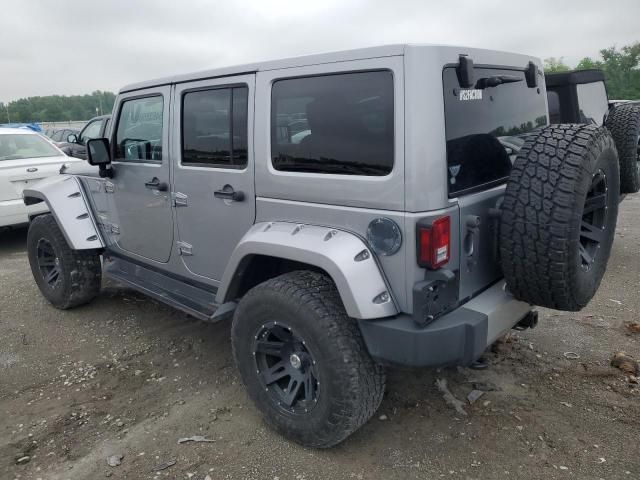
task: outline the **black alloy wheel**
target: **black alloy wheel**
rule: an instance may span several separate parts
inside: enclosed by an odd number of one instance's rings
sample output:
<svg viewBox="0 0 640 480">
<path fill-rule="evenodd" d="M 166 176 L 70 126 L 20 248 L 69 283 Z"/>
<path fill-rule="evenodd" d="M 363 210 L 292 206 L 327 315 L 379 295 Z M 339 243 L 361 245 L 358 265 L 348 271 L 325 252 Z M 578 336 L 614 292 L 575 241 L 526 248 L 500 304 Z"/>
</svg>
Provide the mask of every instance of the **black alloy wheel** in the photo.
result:
<svg viewBox="0 0 640 480">
<path fill-rule="evenodd" d="M 32 219 L 30 223 L 27 238 L 27 251 L 30 267 L 35 281 L 44 297 L 55 307 L 61 309 L 69 309 L 89 302 L 99 293 L 101 284 L 101 265 L 100 252 L 96 250 L 75 250 L 71 248 L 52 214 L 43 214 Z"/>
<path fill-rule="evenodd" d="M 600 169 L 593 174 L 591 185 L 587 193 L 580 230 L 580 244 L 579 249 L 580 253 L 581 267 L 584 271 L 589 271 L 592 267 L 602 243 L 606 235 L 607 217 L 608 206 L 607 204 L 608 194 L 608 187 L 606 174 Z"/>
<path fill-rule="evenodd" d="M 314 408 L 318 401 L 319 389 L 318 374 L 315 367 L 316 363 L 304 340 L 289 327 L 277 322 L 272 322 L 262 326 L 254 339 L 253 352 L 255 358 L 257 372 L 265 389 L 275 404 L 284 411 L 296 414 L 302 414 L 307 413 Z"/>
<path fill-rule="evenodd" d="M 255 286 L 242 297 L 234 314 L 231 332 L 234 359 L 250 398 L 262 413 L 267 423 L 288 438 L 308 447 L 328 448 L 342 441 L 371 418 L 379 406 L 384 394 L 384 369 L 373 361 L 366 348 L 357 321 L 348 317 L 336 287 L 331 278 L 319 272 L 302 270 L 285 273 Z"/>
<path fill-rule="evenodd" d="M 60 284 L 62 276 L 61 262 L 59 257 L 50 241 L 44 238 L 39 238 L 37 245 L 37 264 L 43 280 L 50 288 L 55 289 Z"/>
</svg>

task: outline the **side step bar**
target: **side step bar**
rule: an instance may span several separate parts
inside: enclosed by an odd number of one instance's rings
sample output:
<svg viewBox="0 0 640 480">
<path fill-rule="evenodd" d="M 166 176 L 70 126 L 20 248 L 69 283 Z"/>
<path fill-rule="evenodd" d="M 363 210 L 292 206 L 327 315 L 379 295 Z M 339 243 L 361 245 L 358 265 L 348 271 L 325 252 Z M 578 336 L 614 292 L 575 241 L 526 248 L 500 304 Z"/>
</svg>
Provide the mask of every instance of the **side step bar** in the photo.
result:
<svg viewBox="0 0 640 480">
<path fill-rule="evenodd" d="M 206 322 L 215 322 L 223 320 L 229 317 L 235 309 L 235 302 L 230 302 L 220 305 L 215 302 L 216 288 L 212 287 L 206 289 L 195 286 L 156 270 L 148 268 L 120 257 L 114 257 L 107 254 L 104 258 L 103 271 L 106 276 L 133 289 Z"/>
</svg>

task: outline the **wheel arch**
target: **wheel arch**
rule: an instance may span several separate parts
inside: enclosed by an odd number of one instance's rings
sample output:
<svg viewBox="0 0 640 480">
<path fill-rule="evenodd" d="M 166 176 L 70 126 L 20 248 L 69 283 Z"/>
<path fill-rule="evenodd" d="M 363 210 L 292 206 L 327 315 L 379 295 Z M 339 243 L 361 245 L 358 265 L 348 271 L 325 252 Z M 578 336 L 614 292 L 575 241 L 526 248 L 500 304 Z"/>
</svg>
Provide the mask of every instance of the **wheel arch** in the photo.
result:
<svg viewBox="0 0 640 480">
<path fill-rule="evenodd" d="M 47 204 L 49 211 L 55 219 L 70 247 L 75 250 L 92 250 L 104 248 L 105 244 L 94 218 L 83 188 L 80 182 L 74 175 L 60 175 L 47 178 L 28 188 L 23 191 L 23 200 L 26 205 L 32 205 L 43 202 Z"/>
<path fill-rule="evenodd" d="M 323 272 L 331 278 L 336 286 L 348 315 L 353 318 L 366 319 L 388 317 L 398 313 L 392 294 L 372 253 L 363 240 L 351 233 L 327 227 L 296 224 L 285 222 L 267 222 L 254 225 L 237 245 L 226 267 L 216 298 L 219 303 L 234 301 L 255 285 L 289 271 L 306 269 Z M 387 299 L 380 298 L 386 291 Z"/>
</svg>

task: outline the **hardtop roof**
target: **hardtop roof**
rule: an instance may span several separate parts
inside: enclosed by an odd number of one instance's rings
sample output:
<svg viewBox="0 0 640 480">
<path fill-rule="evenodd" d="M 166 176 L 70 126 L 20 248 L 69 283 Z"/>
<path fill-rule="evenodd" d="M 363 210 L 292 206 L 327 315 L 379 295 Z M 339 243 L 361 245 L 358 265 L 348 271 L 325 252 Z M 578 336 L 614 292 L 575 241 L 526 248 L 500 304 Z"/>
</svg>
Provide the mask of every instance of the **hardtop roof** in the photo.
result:
<svg viewBox="0 0 640 480">
<path fill-rule="evenodd" d="M 604 71 L 598 69 L 587 69 L 583 70 L 576 70 L 564 72 L 552 73 L 545 74 L 547 87 L 554 87 L 572 84 L 581 84 L 605 81 Z"/>
<path fill-rule="evenodd" d="M 281 59 L 250 63 L 170 76 L 129 84 L 120 89 L 120 93 L 155 87 L 206 79 L 255 73 L 261 71 L 277 70 L 297 67 L 385 57 L 409 55 L 409 51 L 429 50 L 442 60 L 446 59 L 446 63 L 457 62 L 459 54 L 472 55 L 475 62 L 494 65 L 520 65 L 524 68 L 530 59 L 541 68 L 541 63 L 539 59 L 528 55 L 509 52 L 468 47 L 437 44 L 393 44 L 332 52 L 299 56 Z"/>
<path fill-rule="evenodd" d="M 176 75 L 130 84 L 121 88 L 120 93 L 152 87 L 203 79 L 253 73 L 260 71 L 288 68 L 309 65 L 381 57 L 403 55 L 406 44 L 401 44 L 380 46 L 301 56 L 238 65 L 206 70 L 192 73 Z"/>
</svg>

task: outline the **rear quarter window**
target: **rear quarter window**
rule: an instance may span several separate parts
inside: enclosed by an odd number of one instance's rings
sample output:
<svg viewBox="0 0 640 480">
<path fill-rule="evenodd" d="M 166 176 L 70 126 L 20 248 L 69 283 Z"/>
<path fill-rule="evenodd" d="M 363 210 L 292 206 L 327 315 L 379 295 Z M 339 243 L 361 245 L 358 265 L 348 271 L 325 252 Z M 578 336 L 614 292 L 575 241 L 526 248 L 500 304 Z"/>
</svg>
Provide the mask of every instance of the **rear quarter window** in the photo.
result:
<svg viewBox="0 0 640 480">
<path fill-rule="evenodd" d="M 271 139 L 272 164 L 276 170 L 329 174 L 385 176 L 391 172 L 394 164 L 394 125 L 393 76 L 390 71 L 370 71 L 296 78 L 279 80 L 274 83 L 272 92 Z"/>
</svg>

